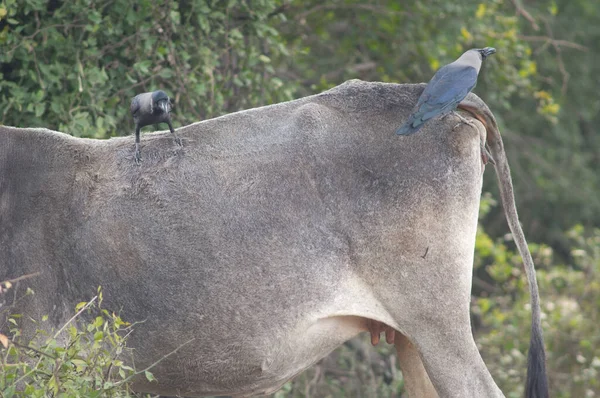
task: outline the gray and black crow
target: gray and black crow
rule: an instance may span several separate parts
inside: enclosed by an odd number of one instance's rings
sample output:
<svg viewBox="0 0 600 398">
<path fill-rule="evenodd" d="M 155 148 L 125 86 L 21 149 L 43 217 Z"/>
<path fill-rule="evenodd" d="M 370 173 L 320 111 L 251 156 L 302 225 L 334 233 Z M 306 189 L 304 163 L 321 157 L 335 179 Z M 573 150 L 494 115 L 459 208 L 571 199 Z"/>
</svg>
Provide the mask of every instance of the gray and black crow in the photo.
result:
<svg viewBox="0 0 600 398">
<path fill-rule="evenodd" d="M 406 122 L 395 132 L 400 135 L 410 135 L 418 131 L 428 120 L 437 116 L 442 116 L 452 112 L 476 85 L 478 74 L 484 59 L 497 51 L 491 47 L 480 49 L 471 49 L 462 54 L 456 61 L 444 66 L 437 71 L 429 82 L 418 100 L 415 111 L 411 114 Z"/>
<path fill-rule="evenodd" d="M 429 82 L 418 100 L 415 109 L 404 124 L 395 132 L 399 135 L 410 135 L 416 132 L 429 120 L 437 116 L 444 116 L 460 107 L 460 103 L 476 85 L 478 76 L 483 60 L 496 52 L 495 48 L 487 47 L 481 49 L 471 49 L 462 54 L 456 61 L 444 66 L 437 71 Z M 485 146 L 485 140 L 481 145 L 481 154 L 484 165 L 488 162 L 495 163 Z M 464 122 L 471 124 L 459 115 L 456 115 Z"/>
<path fill-rule="evenodd" d="M 172 134 L 179 145 L 183 144 L 176 134 L 172 126 L 170 113 L 171 111 L 171 101 L 168 95 L 161 90 L 139 94 L 132 99 L 130 109 L 135 125 L 136 132 L 135 143 L 135 160 L 138 164 L 141 160 L 141 154 L 139 146 L 140 140 L 140 129 L 145 126 L 161 123 L 167 123 Z"/>
</svg>

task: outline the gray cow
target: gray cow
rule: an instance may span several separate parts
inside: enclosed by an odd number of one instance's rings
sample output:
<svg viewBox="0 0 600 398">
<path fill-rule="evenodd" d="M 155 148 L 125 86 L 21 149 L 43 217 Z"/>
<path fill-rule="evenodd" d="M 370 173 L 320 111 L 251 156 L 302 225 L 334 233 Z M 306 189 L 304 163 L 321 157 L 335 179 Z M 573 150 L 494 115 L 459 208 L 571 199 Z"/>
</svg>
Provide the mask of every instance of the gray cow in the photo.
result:
<svg viewBox="0 0 600 398">
<path fill-rule="evenodd" d="M 344 342 L 379 323 L 397 330 L 395 341 L 408 392 L 412 397 L 502 397 L 484 364 L 473 339 L 469 316 L 472 268 L 482 180 L 481 143 L 487 132 L 479 121 L 453 130 L 459 120 L 453 115 L 431 121 L 420 134 L 402 138 L 393 133 L 409 113 L 425 86 L 369 83 L 354 80 L 324 93 L 289 102 L 240 112 L 186 126 L 178 131 L 187 145 L 174 148 L 167 132 L 149 134 L 144 142 L 145 162 L 135 167 L 128 137 L 103 141 L 75 138 L 49 130 L 0 127 L 0 281 L 39 271 L 42 277 L 20 281 L 18 290 L 30 286 L 37 293 L 13 309 L 37 319 L 48 313 L 54 326 L 62 325 L 71 315 L 75 305 L 103 286 L 104 306 L 121 312 L 128 321 L 141 321 L 129 339 L 139 369 L 180 348 L 152 369 L 158 382 L 137 381 L 134 386 L 139 391 L 182 396 L 226 395 L 247 396 L 273 392 Z M 508 168 L 493 116 L 477 96 L 468 96 L 472 112 L 488 127 L 489 143 L 497 163 L 511 226 L 531 272 L 533 266 L 516 218 Z M 546 397 L 541 331 L 534 317 L 528 388 L 530 396 Z M 534 295 L 533 309 L 539 315 L 535 275 L 528 274 Z"/>
</svg>

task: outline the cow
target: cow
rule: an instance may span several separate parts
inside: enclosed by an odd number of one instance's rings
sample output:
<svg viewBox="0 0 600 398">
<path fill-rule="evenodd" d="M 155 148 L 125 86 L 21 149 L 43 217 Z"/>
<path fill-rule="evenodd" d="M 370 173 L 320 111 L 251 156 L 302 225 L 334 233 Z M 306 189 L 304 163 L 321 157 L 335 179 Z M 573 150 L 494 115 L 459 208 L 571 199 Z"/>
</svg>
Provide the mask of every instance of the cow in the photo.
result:
<svg viewBox="0 0 600 398">
<path fill-rule="evenodd" d="M 167 131 L 149 134 L 144 141 L 144 163 L 136 166 L 128 137 L 105 140 L 83 139 L 44 129 L 0 127 L 0 281 L 37 272 L 40 276 L 19 281 L 18 289 L 32 288 L 36 294 L 11 305 L 11 310 L 37 319 L 50 314 L 49 324 L 58 328 L 71 317 L 74 306 L 102 286 L 105 307 L 119 311 L 129 322 L 138 322 L 128 340 L 138 370 L 159 361 L 151 370 L 157 380 L 136 379 L 132 387 L 141 392 L 194 397 L 212 395 L 248 396 L 271 393 L 361 331 L 391 330 L 410 397 L 503 397 L 486 367 L 474 342 L 469 315 L 474 248 L 483 175 L 481 143 L 487 141 L 495 161 L 508 222 L 524 260 L 532 297 L 533 321 L 526 392 L 531 397 L 547 397 L 539 301 L 533 266 L 516 213 L 508 165 L 495 119 L 485 104 L 472 93 L 461 105 L 472 114 L 473 126 L 465 124 L 454 114 L 430 121 L 419 134 L 402 138 L 393 133 L 409 114 L 425 86 L 367 82 L 352 80 L 323 93 L 287 102 L 234 113 L 178 128 L 184 146 L 173 146 Z M 23 324 L 24 334 L 39 325 Z"/>
</svg>

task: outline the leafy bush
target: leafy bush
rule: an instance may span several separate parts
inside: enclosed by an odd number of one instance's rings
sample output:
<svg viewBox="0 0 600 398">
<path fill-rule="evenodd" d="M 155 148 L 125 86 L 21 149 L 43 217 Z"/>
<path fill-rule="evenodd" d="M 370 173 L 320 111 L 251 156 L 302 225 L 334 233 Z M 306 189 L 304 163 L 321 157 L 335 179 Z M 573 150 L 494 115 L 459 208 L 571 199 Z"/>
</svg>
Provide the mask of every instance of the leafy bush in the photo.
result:
<svg viewBox="0 0 600 398">
<path fill-rule="evenodd" d="M 169 2 L 116 0 L 29 1 L 3 0 L 0 4 L 0 124 L 28 127 L 36 126 L 56 129 L 77 136 L 102 138 L 133 133 L 129 108 L 130 100 L 135 94 L 162 88 L 176 100 L 174 123 L 184 125 L 228 112 L 291 99 L 293 84 L 285 83 L 276 76 L 270 58 L 287 54 L 278 32 L 268 24 L 272 18 L 282 17 L 278 12 L 279 1 L 257 0 L 250 2 L 242 0 L 215 1 L 203 0 L 182 0 Z"/>
<path fill-rule="evenodd" d="M 126 346 L 127 336 L 132 332 L 132 325 L 124 321 L 117 315 L 102 308 L 102 292 L 99 288 L 98 295 L 88 302 L 82 302 L 76 308 L 77 314 L 57 331 L 50 334 L 41 329 L 37 330 L 36 336 L 28 342 L 23 341 L 18 324 L 21 315 L 13 315 L 9 318 L 12 341 L 0 334 L 0 341 L 2 345 L 0 367 L 0 394 L 3 398 L 22 397 L 53 397 L 74 398 L 113 397 L 118 398 L 139 397 L 130 390 L 129 383 L 133 377 L 143 373 L 151 382 L 154 378 L 149 369 L 137 371 L 118 358 L 128 354 Z M 41 324 L 47 322 L 47 315 L 41 320 Z M 85 322 L 80 319 L 85 318 L 89 320 Z"/>
<path fill-rule="evenodd" d="M 569 264 L 555 264 L 552 248 L 544 245 L 530 244 L 537 268 L 537 275 L 541 298 L 543 326 L 547 352 L 547 365 L 551 392 L 554 397 L 594 397 L 600 394 L 600 310 L 600 228 L 589 231 L 578 225 L 566 233 L 572 244 L 571 251 L 573 262 Z M 478 236 L 478 263 L 475 278 L 481 277 L 481 270 L 490 281 L 477 284 L 479 295 L 471 302 L 476 325 L 480 327 L 476 338 L 480 350 L 494 378 L 507 397 L 522 397 L 526 373 L 526 359 L 531 321 L 531 310 L 527 285 L 520 256 L 507 248 L 504 242 L 494 242 L 480 229 Z"/>
</svg>

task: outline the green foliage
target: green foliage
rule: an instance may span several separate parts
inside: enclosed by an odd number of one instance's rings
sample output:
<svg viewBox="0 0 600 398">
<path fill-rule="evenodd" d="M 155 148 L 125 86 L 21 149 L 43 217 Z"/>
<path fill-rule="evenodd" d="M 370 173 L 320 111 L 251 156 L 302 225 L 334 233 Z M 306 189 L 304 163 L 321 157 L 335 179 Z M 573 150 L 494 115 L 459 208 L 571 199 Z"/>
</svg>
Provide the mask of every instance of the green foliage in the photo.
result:
<svg viewBox="0 0 600 398">
<path fill-rule="evenodd" d="M 502 90 L 490 91 L 491 100 L 508 108 L 511 96 L 517 92 L 532 96 L 534 85 L 531 78 L 537 71 L 529 45 L 518 37 L 518 17 L 505 15 L 501 2 L 464 2 L 460 5 L 451 2 L 425 1 L 402 3 L 392 0 L 373 3 L 356 0 L 338 0 L 325 3 L 318 1 L 298 1 L 293 3 L 299 10 L 291 15 L 296 23 L 283 25 L 281 29 L 289 41 L 289 45 L 298 55 L 287 65 L 295 74 L 305 76 L 305 88 L 309 82 L 312 90 L 319 90 L 352 78 L 407 83 L 427 81 L 439 67 L 452 61 L 468 48 L 491 46 L 498 47 L 499 52 L 487 62 L 479 84 L 492 82 L 495 87 L 502 86 Z"/>
<path fill-rule="evenodd" d="M 577 397 L 596 396 L 600 391 L 600 335 L 597 328 L 600 323 L 600 229 L 589 231 L 578 225 L 566 234 L 572 243 L 572 264 L 564 265 L 557 262 L 550 247 L 543 245 L 530 245 L 536 266 L 542 304 L 542 318 L 547 351 L 547 363 L 552 396 L 557 397 Z M 492 250 L 477 250 L 478 257 L 475 278 L 480 278 L 483 270 L 490 283 L 474 285 L 479 289 L 478 298 L 472 302 L 472 312 L 479 327 L 477 341 L 486 363 L 503 392 L 509 397 L 522 397 L 526 373 L 526 359 L 531 321 L 531 313 L 527 285 L 520 257 L 500 242 L 492 244 Z M 477 237 L 478 247 L 486 248 L 491 240 L 481 229 Z"/>
<path fill-rule="evenodd" d="M 129 383 L 136 374 L 144 373 L 148 380 L 154 380 L 150 370 L 136 371 L 122 361 L 123 356 L 129 355 L 126 346 L 127 337 L 131 331 L 131 325 L 123 320 L 117 315 L 101 308 L 102 296 L 99 290 L 99 295 L 89 302 L 82 302 L 77 307 L 78 312 L 72 321 L 66 324 L 54 334 L 49 334 L 40 329 L 31 341 L 24 342 L 18 326 L 19 315 L 10 317 L 12 339 L 3 350 L 0 345 L 0 394 L 3 398 L 22 397 L 47 397 L 51 396 L 67 398 L 120 397 L 138 397 L 130 390 Z M 90 319 L 86 322 L 81 322 L 80 317 Z M 48 322 L 47 315 L 40 322 Z"/>
<path fill-rule="evenodd" d="M 504 90 L 504 85 L 487 85 L 484 98 L 500 120 L 504 138 L 515 180 L 516 195 L 521 212 L 523 224 L 530 239 L 547 242 L 556 249 L 555 254 L 565 260 L 570 258 L 569 242 L 563 232 L 577 222 L 591 227 L 600 225 L 600 181 L 597 177 L 597 166 L 600 160 L 600 138 L 595 132 L 600 119 L 595 80 L 600 72 L 597 56 L 600 49 L 600 2 L 562 0 L 537 2 L 513 2 L 527 8 L 516 7 L 518 21 L 517 34 L 531 49 L 536 71 L 530 78 L 535 84 L 533 99 L 529 91 L 521 91 L 512 96 L 506 110 L 500 109 L 495 102 L 490 102 L 494 91 Z M 496 235 L 504 228 L 501 211 L 495 211 L 485 223 L 491 226 L 487 231 Z M 506 15 L 515 6 L 505 1 L 498 11 Z M 486 182 L 485 188 L 495 192 L 495 182 L 491 179 Z"/>
<path fill-rule="evenodd" d="M 186 124 L 225 113 L 268 103 L 291 99 L 291 86 L 275 76 L 271 58 L 287 53 L 276 30 L 268 24 L 276 16 L 277 1 L 255 0 L 251 6 L 244 0 L 184 0 L 168 2 L 113 0 L 36 1 L 2 0 L 0 15 L 0 123 L 25 127 L 38 126 L 56 129 L 78 136 L 101 138 L 132 133 L 129 101 L 135 94 L 160 88 L 170 94 L 176 101 L 175 123 Z"/>
</svg>

